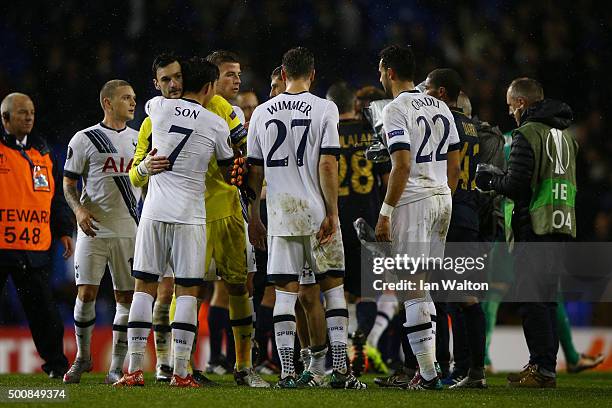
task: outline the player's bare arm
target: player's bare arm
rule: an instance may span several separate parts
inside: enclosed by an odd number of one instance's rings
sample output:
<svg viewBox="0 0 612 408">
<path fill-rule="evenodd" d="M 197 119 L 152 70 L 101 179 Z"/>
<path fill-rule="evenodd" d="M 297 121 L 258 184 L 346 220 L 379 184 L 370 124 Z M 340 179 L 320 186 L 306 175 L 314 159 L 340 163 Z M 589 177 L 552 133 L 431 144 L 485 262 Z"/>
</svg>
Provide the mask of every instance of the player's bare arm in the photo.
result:
<svg viewBox="0 0 612 408">
<path fill-rule="evenodd" d="M 264 250 L 266 249 L 266 241 L 267 231 L 261 220 L 260 209 L 260 205 L 262 189 L 264 177 L 264 170 L 263 166 L 256 165 L 252 165 L 249 172 L 249 176 L 247 180 L 248 187 L 254 192 L 255 198 L 249 205 L 249 216 L 248 229 L 249 239 L 252 245 L 259 249 Z"/>
<path fill-rule="evenodd" d="M 95 230 L 100 229 L 92 221 L 98 221 L 89 210 L 81 205 L 79 199 L 79 195 L 77 191 L 77 180 L 67 177 L 63 177 L 63 184 L 64 194 L 68 204 L 76 216 L 77 222 L 85 234 L 91 237 L 95 237 L 96 235 Z"/>
<path fill-rule="evenodd" d="M 326 215 L 321 224 L 320 229 L 317 234 L 317 238 L 322 246 L 331 240 L 338 226 L 338 162 L 336 156 L 332 155 L 321 155 L 319 162 L 319 180 L 325 204 L 326 211 Z"/>
<path fill-rule="evenodd" d="M 449 151 L 447 155 L 447 171 L 448 185 L 451 190 L 452 194 L 454 194 L 457 187 L 460 173 L 460 150 L 455 150 L 453 151 Z"/>
<path fill-rule="evenodd" d="M 411 154 L 409 150 L 397 150 L 391 154 L 392 168 L 389 176 L 387 189 L 383 205 L 385 204 L 392 207 L 396 206 L 406 186 L 410 173 Z M 375 230 L 377 241 L 386 242 L 391 242 L 391 236 L 390 217 L 380 214 L 378 220 Z"/>
</svg>

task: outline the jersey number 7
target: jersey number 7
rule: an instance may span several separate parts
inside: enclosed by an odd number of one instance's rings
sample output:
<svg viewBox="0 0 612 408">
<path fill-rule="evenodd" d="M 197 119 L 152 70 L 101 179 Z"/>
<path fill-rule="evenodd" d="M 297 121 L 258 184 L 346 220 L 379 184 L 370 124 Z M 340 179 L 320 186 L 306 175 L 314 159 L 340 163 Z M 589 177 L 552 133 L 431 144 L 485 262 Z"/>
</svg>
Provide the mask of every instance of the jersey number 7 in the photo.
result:
<svg viewBox="0 0 612 408">
<path fill-rule="evenodd" d="M 168 157 L 170 164 L 167 170 L 172 171 L 173 166 L 179 154 L 185 145 L 188 139 L 193 132 L 193 129 L 184 128 L 176 125 L 172 125 L 169 130 L 169 133 L 177 133 L 185 135 L 185 136 Z"/>
<path fill-rule="evenodd" d="M 288 167 L 288 156 L 281 159 L 272 159 L 273 155 L 285 141 L 287 133 L 287 129 L 284 123 L 277 119 L 272 119 L 265 123 L 266 129 L 272 124 L 277 125 L 277 137 L 268 154 L 266 162 L 267 167 Z M 295 127 L 305 127 L 305 129 L 299 143 L 296 154 L 296 158 L 297 166 L 300 167 L 304 165 L 304 156 L 307 137 L 312 119 L 293 119 L 291 122 L 291 130 Z"/>
</svg>

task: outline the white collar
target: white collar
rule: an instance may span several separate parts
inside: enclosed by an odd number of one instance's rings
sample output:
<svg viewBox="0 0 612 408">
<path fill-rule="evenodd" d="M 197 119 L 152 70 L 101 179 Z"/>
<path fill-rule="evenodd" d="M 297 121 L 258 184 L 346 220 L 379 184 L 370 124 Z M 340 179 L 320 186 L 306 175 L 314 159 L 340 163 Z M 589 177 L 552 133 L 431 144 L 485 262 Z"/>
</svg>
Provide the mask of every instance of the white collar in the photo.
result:
<svg viewBox="0 0 612 408">
<path fill-rule="evenodd" d="M 23 139 L 20 141 L 16 139 L 17 146 L 18 145 L 24 147 L 26 146 L 27 142 L 28 135 L 25 135 Z"/>
</svg>

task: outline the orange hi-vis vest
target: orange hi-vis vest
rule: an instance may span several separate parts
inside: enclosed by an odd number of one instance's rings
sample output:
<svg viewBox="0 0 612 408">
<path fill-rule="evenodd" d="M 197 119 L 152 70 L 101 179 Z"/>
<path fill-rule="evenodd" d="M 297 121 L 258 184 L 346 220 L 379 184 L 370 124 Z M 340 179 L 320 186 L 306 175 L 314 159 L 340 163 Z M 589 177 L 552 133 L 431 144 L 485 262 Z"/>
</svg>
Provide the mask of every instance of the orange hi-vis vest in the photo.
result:
<svg viewBox="0 0 612 408">
<path fill-rule="evenodd" d="M 42 153 L 31 145 L 26 150 L 11 148 L 0 141 L 0 249 L 12 250 L 44 251 L 50 248 L 52 238 L 50 226 L 51 204 L 55 190 L 52 159 L 49 150 Z"/>
</svg>

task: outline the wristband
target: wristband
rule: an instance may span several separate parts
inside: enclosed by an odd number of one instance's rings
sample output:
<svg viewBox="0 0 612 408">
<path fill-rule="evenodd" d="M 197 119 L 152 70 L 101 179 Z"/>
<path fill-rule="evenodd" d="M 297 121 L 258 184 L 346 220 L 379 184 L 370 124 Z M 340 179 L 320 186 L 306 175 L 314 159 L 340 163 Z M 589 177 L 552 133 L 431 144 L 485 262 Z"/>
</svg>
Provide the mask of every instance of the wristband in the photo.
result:
<svg viewBox="0 0 612 408">
<path fill-rule="evenodd" d="M 138 174 L 142 177 L 144 177 L 148 175 L 148 170 L 145 164 L 145 160 L 142 160 L 136 168 Z"/>
<path fill-rule="evenodd" d="M 380 215 L 382 215 L 386 217 L 391 217 L 392 214 L 395 207 L 389 205 L 385 202 L 383 202 L 380 212 Z"/>
</svg>

